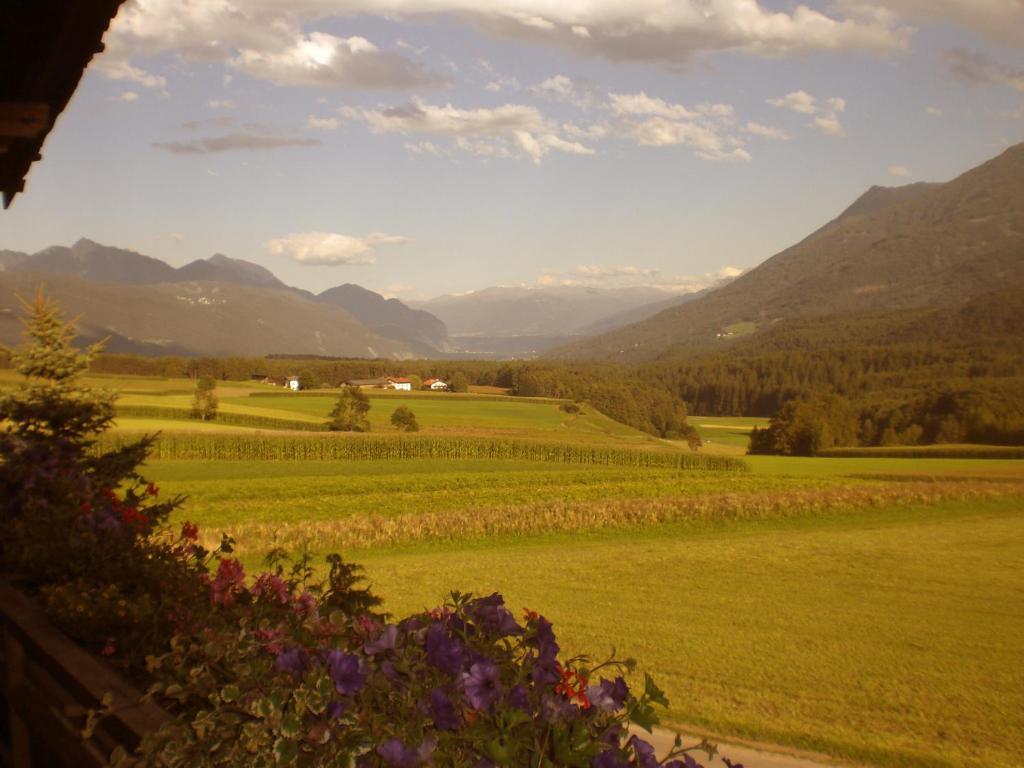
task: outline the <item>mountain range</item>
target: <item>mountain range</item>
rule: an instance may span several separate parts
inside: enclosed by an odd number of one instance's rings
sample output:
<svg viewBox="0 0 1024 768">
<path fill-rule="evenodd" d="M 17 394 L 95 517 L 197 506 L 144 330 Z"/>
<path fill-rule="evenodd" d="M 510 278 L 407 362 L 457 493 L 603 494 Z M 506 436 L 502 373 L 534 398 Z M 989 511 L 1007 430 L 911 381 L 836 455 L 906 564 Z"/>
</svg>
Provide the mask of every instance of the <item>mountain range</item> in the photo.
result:
<svg viewBox="0 0 1024 768">
<path fill-rule="evenodd" d="M 740 335 L 765 333 L 776 325 L 797 319 L 883 312 L 922 307 L 954 306 L 992 291 L 1024 290 L 1024 144 L 1017 144 L 999 156 L 944 184 L 914 184 L 896 189 L 872 187 L 830 223 L 721 288 L 679 306 L 671 307 L 643 321 L 551 351 L 551 357 L 566 359 L 596 359 L 633 362 L 673 358 L 697 349 L 727 344 Z"/>
<path fill-rule="evenodd" d="M 29 296 L 40 283 L 71 314 L 78 315 L 83 339 L 109 338 L 107 350 L 143 354 L 217 355 L 305 354 L 364 357 L 527 357 L 576 337 L 585 324 L 604 321 L 603 329 L 653 314 L 661 308 L 667 294 L 657 289 L 597 289 L 578 287 L 492 288 L 457 297 L 444 297 L 425 303 L 438 313 L 407 305 L 349 282 L 316 294 L 284 284 L 268 268 L 218 253 L 176 268 L 160 260 L 129 250 L 108 246 L 83 238 L 69 246 L 52 246 L 32 254 L 0 249 L 0 342 L 10 344 L 18 341 L 17 296 Z M 462 334 L 451 337 L 445 319 L 455 323 Z M 632 313 L 618 322 L 613 318 L 624 311 Z"/>
</svg>

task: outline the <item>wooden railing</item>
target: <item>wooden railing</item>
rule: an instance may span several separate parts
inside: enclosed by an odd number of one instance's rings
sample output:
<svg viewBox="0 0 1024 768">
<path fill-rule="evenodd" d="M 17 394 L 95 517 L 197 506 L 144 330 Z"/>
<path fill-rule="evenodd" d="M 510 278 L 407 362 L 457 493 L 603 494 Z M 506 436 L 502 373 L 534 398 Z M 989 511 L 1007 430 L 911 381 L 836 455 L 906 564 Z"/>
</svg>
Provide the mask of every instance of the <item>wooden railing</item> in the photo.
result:
<svg viewBox="0 0 1024 768">
<path fill-rule="evenodd" d="M 155 730 L 169 719 L 169 715 L 154 703 L 140 701 L 141 693 L 107 665 L 72 642 L 51 624 L 37 605 L 5 581 L 0 580 L 0 693 L 2 700 L 0 711 L 0 763 L 11 768 L 39 768 L 52 766 L 82 768 L 105 765 L 112 751 L 119 745 L 132 753 L 144 734 Z M 98 710 L 104 697 L 109 697 L 111 713 L 102 719 L 89 738 L 84 738 L 82 733 L 89 710 Z"/>
</svg>

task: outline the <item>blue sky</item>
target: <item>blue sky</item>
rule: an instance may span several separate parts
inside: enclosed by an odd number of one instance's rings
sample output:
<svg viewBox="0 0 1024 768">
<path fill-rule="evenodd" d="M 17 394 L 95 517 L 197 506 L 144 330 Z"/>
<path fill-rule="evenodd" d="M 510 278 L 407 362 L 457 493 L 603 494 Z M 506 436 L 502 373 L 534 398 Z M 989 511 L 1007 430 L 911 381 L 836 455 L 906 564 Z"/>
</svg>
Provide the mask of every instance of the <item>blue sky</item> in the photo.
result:
<svg viewBox="0 0 1024 768">
<path fill-rule="evenodd" d="M 0 215 L 0 248 L 32 251 L 84 237 L 153 255 L 177 265 L 218 252 L 260 263 L 291 284 L 316 290 L 351 281 L 400 298 L 419 298 L 498 284 L 699 287 L 720 274 L 751 267 L 817 228 L 870 186 L 948 179 L 1024 139 L 1024 3 L 1019 0 L 847 0 L 825 4 L 731 0 L 129 0 L 106 37 L 108 51 L 94 62 L 12 209 Z"/>
</svg>

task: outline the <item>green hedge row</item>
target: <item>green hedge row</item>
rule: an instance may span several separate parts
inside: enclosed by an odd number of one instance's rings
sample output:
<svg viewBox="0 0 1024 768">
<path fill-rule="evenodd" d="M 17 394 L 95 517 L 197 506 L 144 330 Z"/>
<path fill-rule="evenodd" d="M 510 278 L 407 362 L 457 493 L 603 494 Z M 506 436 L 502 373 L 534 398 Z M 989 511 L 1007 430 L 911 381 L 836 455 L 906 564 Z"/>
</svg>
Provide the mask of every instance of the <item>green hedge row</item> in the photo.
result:
<svg viewBox="0 0 1024 768">
<path fill-rule="evenodd" d="M 274 430 L 290 430 L 314 432 L 327 432 L 327 422 L 322 423 L 274 418 L 247 414 L 238 414 L 219 411 L 214 422 L 220 424 Z M 194 420 L 190 409 L 168 408 L 156 406 L 116 406 L 117 417 L 129 418 L 183 420 Z"/>
<path fill-rule="evenodd" d="M 969 459 L 1024 459 L 1024 446 L 973 445 L 969 444 L 947 444 L 949 445 L 866 447 L 856 447 L 836 448 L 820 451 L 817 455 L 823 457 L 862 458 L 946 458 Z"/>
</svg>

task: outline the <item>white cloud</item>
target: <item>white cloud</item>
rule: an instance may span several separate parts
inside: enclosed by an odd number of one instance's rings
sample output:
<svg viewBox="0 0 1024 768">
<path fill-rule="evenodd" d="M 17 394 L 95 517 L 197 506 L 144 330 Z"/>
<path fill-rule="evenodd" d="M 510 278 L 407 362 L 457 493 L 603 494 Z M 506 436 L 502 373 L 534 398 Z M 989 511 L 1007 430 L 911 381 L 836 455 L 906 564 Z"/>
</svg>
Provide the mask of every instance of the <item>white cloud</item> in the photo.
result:
<svg viewBox="0 0 1024 768">
<path fill-rule="evenodd" d="M 928 115 L 937 117 L 942 115 L 943 111 L 939 108 L 934 106 L 926 106 L 925 111 Z"/>
<path fill-rule="evenodd" d="M 789 134 L 783 130 L 755 122 L 748 122 L 744 128 L 748 133 L 766 138 L 785 141 L 791 138 Z"/>
<path fill-rule="evenodd" d="M 657 288 L 670 293 L 686 293 L 701 290 L 716 284 L 723 280 L 739 276 L 743 271 L 729 265 L 713 272 L 697 275 L 664 274 L 658 269 L 639 267 L 635 265 L 593 265 L 580 265 L 568 270 L 544 269 L 535 284 L 542 287 L 564 287 L 583 286 L 597 288 L 626 288 L 630 287 Z"/>
<path fill-rule="evenodd" d="M 489 81 L 483 86 L 483 90 L 493 93 L 498 93 L 505 90 L 510 91 L 517 91 L 521 89 L 521 84 L 517 78 L 510 76 L 501 76 Z"/>
<path fill-rule="evenodd" d="M 328 16 L 346 15 L 344 9 L 334 10 L 313 2 L 274 0 L 240 3 L 229 0 L 184 1 L 180 0 L 135 0 L 122 7 L 105 39 L 108 51 L 97 58 L 95 68 L 108 78 L 132 80 L 148 87 L 165 87 L 165 78 L 142 71 L 131 63 L 136 57 L 152 57 L 170 51 L 185 60 L 222 63 L 249 75 L 283 85 L 291 85 L 392 90 L 443 85 L 441 79 L 423 70 L 418 64 L 400 53 L 382 50 L 361 36 L 345 38 L 306 28 Z"/>
<path fill-rule="evenodd" d="M 701 104 L 692 109 L 641 92 L 629 94 L 609 94 L 607 109 L 620 120 L 615 124 L 615 131 L 642 146 L 657 147 L 684 145 L 692 148 L 700 158 L 716 161 L 750 161 L 752 156 L 742 146 L 744 142 L 732 129 L 734 110 L 732 106 L 724 104 Z"/>
<path fill-rule="evenodd" d="M 236 106 L 234 101 L 227 99 L 209 99 L 206 105 L 212 109 L 232 109 Z"/>
<path fill-rule="evenodd" d="M 588 109 L 593 101 L 593 90 L 589 87 L 581 87 L 567 76 L 559 74 L 548 78 L 528 89 L 532 93 L 556 101 L 572 104 L 583 109 Z"/>
<path fill-rule="evenodd" d="M 820 132 L 828 136 L 841 137 L 845 136 L 845 130 L 838 118 L 833 115 L 815 117 L 813 123 Z"/>
<path fill-rule="evenodd" d="M 240 69 L 281 84 L 394 89 L 436 84 L 437 80 L 401 54 L 363 48 L 352 42 L 361 38 L 338 38 L 316 28 L 327 20 L 367 15 L 396 19 L 419 16 L 444 16 L 457 22 L 467 22 L 497 37 L 530 39 L 584 56 L 598 56 L 617 61 L 653 62 L 675 69 L 690 62 L 697 55 L 726 51 L 772 57 L 815 51 L 888 51 L 905 48 L 911 30 L 898 24 L 895 17 L 859 2 L 853 13 L 823 12 L 801 4 L 786 10 L 767 9 L 756 0 L 578 0 L 554 3 L 549 0 L 329 0 L 190 0 L 136 0 L 123 6 L 107 36 L 107 53 L 100 57 L 95 67 L 118 79 L 143 78 L 162 88 L 162 79 L 132 67 L 133 59 L 171 52 L 185 59 L 212 62 L 235 62 Z M 991 4 L 1007 0 L 979 0 Z"/>
<path fill-rule="evenodd" d="M 1024 4 L 1018 0 L 886 0 L 882 3 L 875 0 L 842 0 L 836 4 L 837 10 L 850 14 L 855 18 L 872 18 L 891 21 L 897 19 L 919 24 L 935 23 L 952 25 L 967 28 L 993 41 L 1017 46 L 1024 45 Z"/>
<path fill-rule="evenodd" d="M 337 129 L 339 125 L 338 119 L 333 117 L 321 118 L 310 114 L 307 119 L 307 127 L 312 129 L 329 131 Z"/>
<path fill-rule="evenodd" d="M 373 132 L 408 135 L 425 134 L 453 139 L 459 149 L 480 156 L 504 158 L 521 154 L 537 164 L 552 150 L 574 155 L 591 155 L 594 150 L 581 144 L 561 137 L 557 125 L 546 118 L 532 105 L 508 104 L 491 109 L 485 108 L 461 109 L 449 104 L 442 106 L 416 101 L 401 106 L 372 109 L 342 108 L 339 112 L 344 118 L 365 122 Z"/>
<path fill-rule="evenodd" d="M 985 85 L 1002 85 L 1018 91 L 1024 91 L 1024 70 L 1016 70 L 993 61 L 986 55 L 959 49 L 945 51 L 945 62 L 950 71 L 958 78 L 970 84 Z"/>
<path fill-rule="evenodd" d="M 827 136 L 841 137 L 846 135 L 838 115 L 846 111 L 847 105 L 845 99 L 838 97 L 831 97 L 820 103 L 815 97 L 803 90 L 787 93 L 784 97 L 767 99 L 767 103 L 772 106 L 802 114 L 816 116 L 810 124 Z"/>
<path fill-rule="evenodd" d="M 93 68 L 107 78 L 113 80 L 133 82 L 142 87 L 164 89 L 166 85 L 166 78 L 148 72 L 132 65 L 126 61 L 112 58 L 108 56 L 99 56 Z"/>
<path fill-rule="evenodd" d="M 123 91 L 117 96 L 118 100 L 129 103 L 135 102 L 139 97 L 139 93 L 132 91 Z"/>
<path fill-rule="evenodd" d="M 371 233 L 362 237 L 357 237 L 334 233 L 314 231 L 315 232 L 295 233 L 282 238 L 272 239 L 265 244 L 269 254 L 285 257 L 305 265 L 368 265 L 376 262 L 375 248 L 384 245 L 397 245 L 410 242 L 410 238 L 382 233 Z"/>
<path fill-rule="evenodd" d="M 896 177 L 905 177 L 911 175 L 911 171 L 906 165 L 892 165 L 887 168 L 889 174 Z"/>
<path fill-rule="evenodd" d="M 778 98 L 768 99 L 767 103 L 772 106 L 789 110 L 804 114 L 816 114 L 820 109 L 816 102 L 816 98 L 801 89 L 790 93 L 783 97 Z"/>
<path fill-rule="evenodd" d="M 252 76 L 282 85 L 316 86 L 388 90 L 437 85 L 441 82 L 426 75 L 408 59 L 398 55 L 379 51 L 375 45 L 363 37 L 342 38 L 319 31 L 297 39 L 289 46 L 280 50 L 267 51 L 251 48 L 243 48 L 228 62 L 231 66 Z"/>
</svg>

